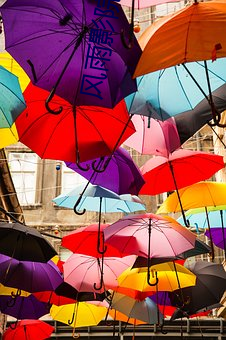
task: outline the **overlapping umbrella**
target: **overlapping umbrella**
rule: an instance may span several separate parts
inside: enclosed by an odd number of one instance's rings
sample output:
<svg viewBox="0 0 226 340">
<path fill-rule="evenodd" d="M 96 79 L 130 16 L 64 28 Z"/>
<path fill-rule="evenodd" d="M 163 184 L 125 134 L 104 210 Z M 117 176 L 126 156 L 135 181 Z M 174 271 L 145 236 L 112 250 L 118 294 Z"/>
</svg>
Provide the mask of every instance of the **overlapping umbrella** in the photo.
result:
<svg viewBox="0 0 226 340">
<path fill-rule="evenodd" d="M 130 50 L 125 49 L 121 40 L 120 33 L 122 29 L 127 31 L 130 26 L 120 5 L 115 2 L 111 6 L 110 12 L 106 17 L 105 12 L 110 10 L 106 3 L 95 3 L 90 0 L 81 3 L 80 0 L 67 1 L 63 0 L 55 1 L 54 5 L 46 3 L 46 1 L 18 1 L 16 2 L 9 0 L 1 6 L 1 11 L 5 33 L 5 41 L 6 49 L 18 62 L 29 76 L 33 83 L 51 92 L 46 105 L 51 101 L 55 93 L 74 105 L 92 105 L 108 107 L 113 107 L 128 94 L 136 90 L 136 84 L 132 76 L 141 53 L 139 45 L 134 35 L 134 47 Z M 23 13 L 23 30 L 21 26 L 21 13 Z M 14 26 L 12 31 L 12 21 Z M 13 32 L 17 32 L 16 36 Z"/>
</svg>

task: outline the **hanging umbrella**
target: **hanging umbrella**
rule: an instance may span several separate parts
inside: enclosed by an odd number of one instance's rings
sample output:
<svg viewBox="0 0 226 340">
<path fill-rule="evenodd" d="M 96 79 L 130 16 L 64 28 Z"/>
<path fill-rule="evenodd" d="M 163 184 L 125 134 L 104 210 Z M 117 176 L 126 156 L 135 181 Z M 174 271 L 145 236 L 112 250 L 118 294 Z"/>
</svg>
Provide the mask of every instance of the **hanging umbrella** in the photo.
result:
<svg viewBox="0 0 226 340">
<path fill-rule="evenodd" d="M 118 282 L 120 287 L 128 288 L 132 288 L 144 292 L 156 292 L 156 288 L 159 291 L 172 291 L 177 289 L 190 286 L 194 286 L 196 281 L 196 277 L 193 273 L 183 266 L 180 265 L 173 262 L 169 262 L 165 263 L 159 264 L 150 267 L 150 281 L 154 283 L 157 277 L 157 284 L 150 286 L 147 281 L 148 272 L 147 268 L 136 268 L 132 269 L 130 268 L 124 271 L 118 278 Z"/>
<path fill-rule="evenodd" d="M 187 210 L 195 208 L 206 207 L 215 207 L 219 206 L 226 205 L 226 184 L 224 183 L 209 181 L 204 182 L 200 182 L 192 185 L 179 190 L 179 194 L 181 199 L 182 205 L 184 210 Z M 181 211 L 181 208 L 179 204 L 178 198 L 175 192 L 170 194 L 160 207 L 157 212 L 159 214 L 166 214 L 170 212 L 174 212 L 173 213 Z"/>
<path fill-rule="evenodd" d="M 46 0 L 36 1 L 14 1 L 8 0 L 1 8 L 5 37 L 6 50 L 16 59 L 28 75 L 33 83 L 42 88 L 52 92 L 46 103 L 52 100 L 55 93 L 75 105 L 94 105 L 108 107 L 112 107 L 128 94 L 136 90 L 135 81 L 131 78 L 141 53 L 141 49 L 134 36 L 134 47 L 130 50 L 125 49 L 121 40 L 120 33 L 123 28 L 126 32 L 129 28 L 129 23 L 120 5 L 116 3 L 110 5 L 98 3 L 89 0 L 82 3 L 78 0 L 69 1 L 65 0 L 59 0 L 52 4 L 46 4 Z M 23 30 L 21 26 L 21 12 L 23 16 Z M 15 27 L 12 31 L 12 22 Z M 17 34 L 10 34 L 17 31 Z"/>
<path fill-rule="evenodd" d="M 77 254 L 73 254 L 64 262 L 64 280 L 79 291 L 85 291 L 89 292 L 98 290 L 103 292 L 109 288 L 117 287 L 117 277 L 126 269 L 131 266 L 134 262 L 136 257 L 133 255 L 121 258 L 113 258 L 109 257 L 104 259 L 104 263 L 101 265 L 100 259 L 89 256 Z"/>
<path fill-rule="evenodd" d="M 141 301 L 136 301 L 136 300 L 122 294 L 118 293 L 114 293 L 112 299 L 111 303 L 111 307 L 123 313 L 129 317 L 127 318 L 134 318 L 145 322 L 149 324 L 158 324 L 162 323 L 163 319 L 163 316 L 158 309 L 157 305 L 151 300 L 147 298 L 145 300 Z"/>
<path fill-rule="evenodd" d="M 13 124 L 18 116 L 26 107 L 22 92 L 19 83 L 18 78 L 13 74 L 6 69 L 0 65 L 0 91 L 1 95 L 0 102 L 0 128 L 10 128 Z"/>
<path fill-rule="evenodd" d="M 189 268 L 197 277 L 196 285 L 192 287 L 183 288 L 182 293 L 184 297 L 185 305 L 180 299 L 180 294 L 178 297 L 178 291 L 175 291 L 169 294 L 171 301 L 174 306 L 178 307 L 189 315 L 193 314 L 200 310 L 204 308 L 209 309 L 209 306 L 219 303 L 224 293 L 226 285 L 226 273 L 223 267 L 223 265 L 205 261 L 198 261 L 189 266 Z"/>
<path fill-rule="evenodd" d="M 77 302 L 77 300 L 70 298 L 69 298 L 62 296 L 56 294 L 55 291 L 45 291 L 41 292 L 37 292 L 32 294 L 40 301 L 45 302 L 51 305 L 53 304 L 58 306 L 75 303 Z"/>
<path fill-rule="evenodd" d="M 27 319 L 20 321 L 17 323 L 15 330 L 9 327 L 3 334 L 3 340 L 16 340 L 14 339 L 26 340 L 30 339 L 35 340 L 42 340 L 46 339 L 50 337 L 54 330 L 54 327 L 47 323 L 41 320 L 25 320 Z"/>
<path fill-rule="evenodd" d="M 168 158 L 160 156 L 157 156 L 150 159 L 141 167 L 141 172 L 146 182 L 140 191 L 140 194 L 145 194 L 154 195 L 179 189 L 209 178 L 215 173 L 224 167 L 223 156 L 198 151 L 194 151 L 183 149 L 179 149 L 170 154 Z"/>
<path fill-rule="evenodd" d="M 155 265 L 166 262 L 177 260 L 185 260 L 190 257 L 196 256 L 204 254 L 207 254 L 211 252 L 211 248 L 206 244 L 197 238 L 195 241 L 195 245 L 194 248 L 188 250 L 174 257 L 153 258 L 150 259 L 150 265 Z M 147 259 L 144 257 L 138 256 L 136 260 L 133 265 L 133 268 L 147 267 Z"/>
<path fill-rule="evenodd" d="M 15 124 L 14 122 L 13 125 L 9 128 L 0 128 L 0 148 L 3 148 L 12 144 L 13 144 L 17 143 L 19 139 L 17 131 Z"/>
<path fill-rule="evenodd" d="M 38 301 L 33 295 L 27 296 L 29 297 L 18 296 L 16 299 L 9 296 L 1 296 L 0 303 L 0 311 L 4 314 L 9 315 L 18 319 L 38 319 L 43 316 L 49 313 L 50 305 L 46 303 Z"/>
<path fill-rule="evenodd" d="M 81 327 L 94 326 L 98 325 L 101 320 L 104 319 L 106 312 L 106 307 L 97 306 L 93 304 L 84 302 L 79 302 L 75 304 L 71 304 L 63 306 L 58 306 L 52 305 L 50 310 L 50 314 L 54 320 L 56 320 L 69 325 L 75 328 Z"/>
<path fill-rule="evenodd" d="M 46 262 L 50 259 L 57 254 L 55 250 L 49 242 L 34 228 L 29 227 L 19 223 L 10 223 L 0 222 L 0 253 L 6 255 L 10 256 L 18 260 L 25 261 L 29 261 Z"/>
<path fill-rule="evenodd" d="M 168 157 L 170 153 L 179 148 L 181 144 L 175 121 L 171 117 L 163 122 L 162 121 L 151 118 L 148 125 L 148 117 L 140 115 L 133 115 L 132 121 L 135 127 L 136 132 L 127 139 L 123 144 L 133 148 L 142 154 L 157 155 Z"/>
<path fill-rule="evenodd" d="M 99 158 L 93 161 L 84 162 L 80 164 L 81 168 L 75 163 L 66 162 L 67 167 L 75 171 L 86 178 L 89 182 L 95 185 L 99 185 L 104 187 L 120 195 L 123 194 L 127 194 L 138 195 L 139 191 L 143 185 L 144 181 L 142 176 L 138 167 L 134 162 L 128 151 L 120 147 L 109 157 L 105 157 Z M 94 161 L 96 165 L 95 167 L 96 171 L 95 171 L 90 167 Z M 89 168 L 89 171 L 82 171 L 81 166 L 84 169 Z M 105 167 L 107 163 L 107 167 Z"/>
<path fill-rule="evenodd" d="M 207 61 L 207 70 L 206 70 L 204 62 L 194 62 L 186 64 L 186 69 L 184 64 L 177 65 L 146 74 L 137 78 L 138 87 L 138 91 L 125 98 L 128 110 L 131 114 L 141 114 L 150 117 L 165 120 L 180 113 L 192 110 L 204 99 L 208 105 L 208 100 L 205 99 L 209 93 L 209 87 L 211 88 L 211 92 L 216 90 L 222 86 L 225 86 L 226 78 L 225 65 L 226 67 L 226 58 L 221 58 L 213 63 L 211 60 Z M 208 70 L 209 84 L 206 79 L 206 73 Z M 196 80 L 196 84 L 190 75 L 194 75 Z M 217 97 L 212 97 L 217 102 Z M 177 98 L 177 100 L 172 100 L 172 98 Z M 209 111 L 211 111 L 210 104 L 209 106 Z"/>
<path fill-rule="evenodd" d="M 30 80 L 26 73 L 25 72 L 22 68 L 10 54 L 5 51 L 0 53 L 0 65 L 2 66 L 10 72 L 14 74 L 14 75 L 18 77 L 19 82 L 22 92 L 24 91 L 28 84 L 29 84 Z"/>
<path fill-rule="evenodd" d="M 61 245 L 75 253 L 87 255 L 94 257 L 101 257 L 101 255 L 98 251 L 97 247 L 98 241 L 98 224 L 93 224 L 86 227 L 80 227 L 75 230 L 62 237 Z M 109 246 L 106 248 L 106 252 L 104 254 L 105 257 L 110 257 L 119 256 L 120 258 L 120 253 L 117 253 L 117 248 Z M 100 224 L 100 238 L 101 242 L 104 242 L 104 237 L 103 230 L 110 224 Z"/>
<path fill-rule="evenodd" d="M 45 106 L 45 102 L 48 92 L 35 86 L 30 83 L 24 93 L 27 109 L 17 118 L 16 125 L 20 141 L 38 154 L 41 158 L 54 159 L 79 163 L 102 156 L 108 155 L 135 131 L 129 117 L 124 101 L 120 102 L 114 109 L 95 107 L 80 106 L 75 108 L 65 100 L 57 96 L 54 97 L 54 102 L 52 103 L 55 107 L 62 106 L 63 110 L 60 115 L 54 115 L 48 112 Z"/>
<path fill-rule="evenodd" d="M 211 231 L 207 230 L 205 232 L 205 236 L 212 239 L 212 242 L 218 247 L 224 250 L 224 251 L 226 255 L 226 229 L 224 226 L 223 231 L 221 227 L 219 228 L 212 228 Z"/>
<path fill-rule="evenodd" d="M 34 292 L 48 290 L 53 290 L 63 282 L 62 276 L 57 266 L 51 261 L 46 263 L 26 261 L 19 261 L 10 257 L 4 255 L 0 255 L 0 282 L 5 285 L 8 286 L 24 290 L 31 293 Z"/>
<path fill-rule="evenodd" d="M 127 195 L 118 195 L 115 193 L 98 185 L 91 185 L 90 183 L 88 187 L 81 197 L 81 193 L 84 188 L 84 185 L 78 185 L 72 190 L 67 193 L 64 193 L 51 200 L 59 206 L 67 208 L 74 209 L 73 208 L 80 212 L 84 209 L 91 211 L 98 211 L 106 213 L 109 212 L 118 212 L 122 211 L 128 213 L 135 211 L 141 210 L 145 210 L 145 206 L 143 205 L 141 200 L 137 196 Z M 81 198 L 79 202 L 77 202 L 79 198 Z M 101 209 L 99 208 L 101 203 Z"/>
<path fill-rule="evenodd" d="M 179 223 L 171 221 L 161 216 L 150 213 L 145 214 L 138 214 L 126 216 L 109 226 L 104 230 L 105 242 L 106 246 L 110 245 L 116 247 L 121 252 L 121 256 L 132 254 L 145 257 L 150 259 L 154 257 L 155 258 L 175 256 L 189 249 L 194 248 L 196 236 L 191 232 L 180 225 Z"/>
<path fill-rule="evenodd" d="M 73 287 L 71 285 L 64 281 L 55 289 L 55 292 L 57 295 L 73 299 L 79 302 L 92 301 L 102 301 L 111 294 L 106 291 L 104 293 L 88 292 L 79 292 Z"/>
<path fill-rule="evenodd" d="M 224 1 L 214 2 L 216 1 L 209 1 L 207 2 L 195 2 L 178 11 L 159 20 L 148 28 L 143 34 L 139 42 L 144 50 L 138 64 L 134 76 L 134 77 L 158 70 L 165 69 L 169 67 L 181 64 L 188 72 L 188 63 L 196 61 L 204 61 L 204 66 L 207 72 L 205 79 L 208 84 L 208 91 L 204 96 L 210 104 L 210 106 L 215 124 L 219 125 L 220 116 L 215 107 L 211 95 L 211 88 L 210 81 L 211 75 L 208 74 L 207 60 L 215 60 L 220 57 L 225 57 L 224 36 L 224 29 L 226 13 L 226 5 Z M 197 81 L 196 83 L 198 92 L 203 90 Z M 196 76 L 195 74 L 189 73 L 189 75 L 196 81 Z M 167 41 L 167 49 L 165 43 Z"/>
</svg>

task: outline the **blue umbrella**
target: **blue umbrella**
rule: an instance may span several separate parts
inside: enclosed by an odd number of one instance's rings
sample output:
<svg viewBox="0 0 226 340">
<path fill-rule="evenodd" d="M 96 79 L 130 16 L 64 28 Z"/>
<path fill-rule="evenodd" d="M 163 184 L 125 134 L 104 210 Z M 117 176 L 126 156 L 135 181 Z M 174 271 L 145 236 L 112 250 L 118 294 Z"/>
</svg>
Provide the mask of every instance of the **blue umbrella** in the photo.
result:
<svg viewBox="0 0 226 340">
<path fill-rule="evenodd" d="M 0 128 L 10 128 L 13 124 L 18 115 L 26 108 L 26 106 L 20 86 L 19 82 L 17 77 L 6 69 L 0 65 Z"/>
<path fill-rule="evenodd" d="M 109 212 L 121 212 L 128 213 L 141 210 L 145 210 L 145 206 L 142 202 L 137 196 L 128 194 L 119 195 L 107 189 L 97 185 L 93 185 L 89 184 L 85 192 L 81 197 L 81 195 L 84 185 L 78 185 L 72 190 L 67 193 L 64 193 L 51 200 L 59 206 L 76 210 L 75 213 L 82 214 L 84 210 L 93 211 L 99 211 L 101 204 L 101 211 L 106 213 Z"/>
<path fill-rule="evenodd" d="M 207 84 L 205 66 L 203 62 L 192 62 L 185 65 L 187 66 L 179 65 L 153 72 L 137 78 L 138 91 L 130 95 L 125 98 L 128 110 L 132 114 L 141 114 L 146 116 L 163 120 L 183 112 L 194 109 L 197 104 L 206 98 L 207 102 L 211 103 L 208 98 L 209 92 L 208 82 Z M 207 65 L 210 81 L 210 86 L 212 92 L 226 83 L 226 58 L 221 58 L 214 62 L 210 61 L 207 61 Z M 192 75 L 196 80 L 192 79 Z"/>
</svg>

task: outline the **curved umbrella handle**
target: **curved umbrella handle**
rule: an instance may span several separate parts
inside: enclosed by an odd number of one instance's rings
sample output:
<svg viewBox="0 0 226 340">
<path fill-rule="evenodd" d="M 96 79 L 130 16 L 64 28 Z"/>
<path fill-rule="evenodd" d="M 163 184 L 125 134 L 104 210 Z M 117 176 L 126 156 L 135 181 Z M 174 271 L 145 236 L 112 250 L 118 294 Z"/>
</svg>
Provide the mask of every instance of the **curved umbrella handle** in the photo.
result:
<svg viewBox="0 0 226 340">
<path fill-rule="evenodd" d="M 159 280 L 157 276 L 157 272 L 155 272 L 155 276 L 156 280 L 155 283 L 151 283 L 150 280 L 150 269 L 148 266 L 147 281 L 148 285 L 151 286 L 156 286 L 158 284 Z"/>
<path fill-rule="evenodd" d="M 18 318 L 15 322 L 16 323 L 10 324 L 9 323 L 9 327 L 13 330 L 15 330 L 17 326 L 18 322 Z"/>
<path fill-rule="evenodd" d="M 12 307 L 15 306 L 16 301 L 18 296 L 22 295 L 21 294 L 21 290 L 19 288 L 16 293 L 15 295 L 14 292 L 11 292 L 11 300 L 7 301 L 7 305 L 8 307 Z"/>
<path fill-rule="evenodd" d="M 95 165 L 96 161 L 95 159 L 92 163 L 92 168 L 95 172 L 99 173 L 103 173 L 106 169 L 109 163 L 110 163 L 111 157 L 109 157 L 105 162 L 102 167 L 103 168 L 99 168 Z"/>
<path fill-rule="evenodd" d="M 80 170 L 84 171 L 88 171 L 90 169 L 90 165 L 88 164 L 87 163 L 85 167 L 83 167 L 82 168 L 81 163 L 76 163 L 76 165 Z"/>
<path fill-rule="evenodd" d="M 79 215 L 83 215 L 86 211 L 85 207 L 82 211 L 78 211 L 77 208 L 81 201 L 82 197 L 81 195 L 75 204 L 73 208 L 73 209 L 75 213 L 75 214 Z"/>
<path fill-rule="evenodd" d="M 75 319 L 75 312 L 73 312 L 72 319 L 70 320 L 68 320 L 68 325 L 72 325 Z"/>
<path fill-rule="evenodd" d="M 160 327 L 160 332 L 165 335 L 166 334 L 169 332 L 163 330 L 164 324 L 164 322 Z"/>
<path fill-rule="evenodd" d="M 49 105 L 54 96 L 55 92 L 55 88 L 53 88 L 50 93 L 48 97 L 45 102 L 45 106 L 49 113 L 56 115 L 60 114 L 62 112 L 63 108 L 61 105 L 58 110 L 52 110 Z"/>
<path fill-rule="evenodd" d="M 101 274 L 100 284 L 98 288 L 96 283 L 95 282 L 93 286 L 95 290 L 99 290 L 98 291 L 102 289 L 103 285 L 103 275 Z"/>
</svg>

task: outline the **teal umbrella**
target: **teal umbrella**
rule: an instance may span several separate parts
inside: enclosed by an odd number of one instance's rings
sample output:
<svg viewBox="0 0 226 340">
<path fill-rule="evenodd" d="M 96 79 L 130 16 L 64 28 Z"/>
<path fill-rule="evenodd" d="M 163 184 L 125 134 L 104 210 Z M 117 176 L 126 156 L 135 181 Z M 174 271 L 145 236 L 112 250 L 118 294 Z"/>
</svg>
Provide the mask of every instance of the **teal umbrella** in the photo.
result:
<svg viewBox="0 0 226 340">
<path fill-rule="evenodd" d="M 16 76 L 4 68 L 5 67 L 0 66 L 0 128 L 10 128 L 13 124 L 18 115 L 26 108 L 26 106 L 20 86 L 18 79 Z"/>
</svg>

